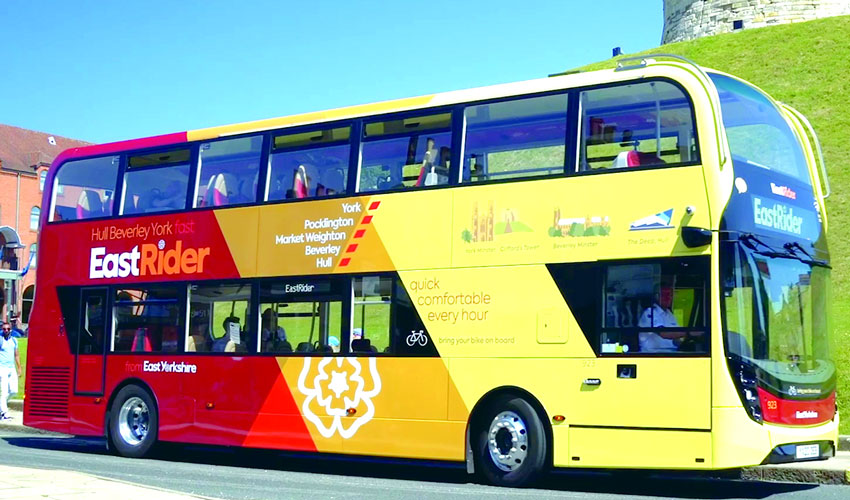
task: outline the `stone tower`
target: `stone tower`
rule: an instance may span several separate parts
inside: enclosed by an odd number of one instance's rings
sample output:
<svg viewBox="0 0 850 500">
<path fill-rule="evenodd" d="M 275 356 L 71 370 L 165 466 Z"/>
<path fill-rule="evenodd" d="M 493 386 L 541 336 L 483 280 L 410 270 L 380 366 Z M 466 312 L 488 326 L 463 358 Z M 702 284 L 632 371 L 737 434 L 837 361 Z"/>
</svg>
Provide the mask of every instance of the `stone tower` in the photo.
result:
<svg viewBox="0 0 850 500">
<path fill-rule="evenodd" d="M 744 29 L 796 22 L 841 15 L 850 15 L 850 0 L 664 0 L 664 29 L 661 43 L 665 44 Z"/>
</svg>

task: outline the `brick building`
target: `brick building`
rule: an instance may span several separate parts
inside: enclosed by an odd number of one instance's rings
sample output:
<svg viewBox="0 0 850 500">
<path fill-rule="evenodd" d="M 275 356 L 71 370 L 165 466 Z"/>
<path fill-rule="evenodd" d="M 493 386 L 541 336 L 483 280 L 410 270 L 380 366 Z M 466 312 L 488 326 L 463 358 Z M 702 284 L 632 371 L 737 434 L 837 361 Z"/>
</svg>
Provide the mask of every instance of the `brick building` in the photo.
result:
<svg viewBox="0 0 850 500">
<path fill-rule="evenodd" d="M 44 179 L 51 162 L 62 151 L 69 148 L 83 146 L 89 143 L 0 124 L 0 277 L 2 281 L 0 314 L 3 319 L 15 312 L 20 313 L 22 323 L 27 323 L 35 292 L 35 279 L 37 268 L 35 256 Z M 29 265 L 28 272 L 20 278 L 21 271 Z"/>
</svg>

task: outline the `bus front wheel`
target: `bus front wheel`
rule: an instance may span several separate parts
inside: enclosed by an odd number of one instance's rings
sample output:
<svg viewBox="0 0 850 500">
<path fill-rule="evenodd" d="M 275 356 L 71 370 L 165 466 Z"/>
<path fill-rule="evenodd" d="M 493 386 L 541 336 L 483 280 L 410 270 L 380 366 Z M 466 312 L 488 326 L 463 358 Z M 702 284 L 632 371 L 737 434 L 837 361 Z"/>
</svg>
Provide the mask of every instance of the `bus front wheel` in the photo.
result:
<svg viewBox="0 0 850 500">
<path fill-rule="evenodd" d="M 136 385 L 128 385 L 120 390 L 114 399 L 111 411 L 109 426 L 109 437 L 111 446 L 122 456 L 134 458 L 139 458 L 148 454 L 157 439 L 158 423 L 157 411 L 152 398 L 147 391 Z"/>
<path fill-rule="evenodd" d="M 502 486 L 522 486 L 531 483 L 546 469 L 547 441 L 545 429 L 535 409 L 524 398 L 510 396 L 500 398 L 488 405 L 477 420 L 475 431 L 475 444 L 473 450 L 476 469 L 487 483 Z"/>
</svg>

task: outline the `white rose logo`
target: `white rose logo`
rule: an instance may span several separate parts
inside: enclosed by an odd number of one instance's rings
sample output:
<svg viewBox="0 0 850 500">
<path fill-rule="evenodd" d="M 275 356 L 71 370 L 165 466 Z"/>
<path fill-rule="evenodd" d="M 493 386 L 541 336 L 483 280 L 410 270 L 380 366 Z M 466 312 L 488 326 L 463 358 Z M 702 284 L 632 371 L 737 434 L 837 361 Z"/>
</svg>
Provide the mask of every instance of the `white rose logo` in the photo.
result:
<svg viewBox="0 0 850 500">
<path fill-rule="evenodd" d="M 302 414 L 315 425 L 322 437 L 329 438 L 337 431 L 345 439 L 352 437 L 360 427 L 373 418 L 375 409 L 372 399 L 380 393 L 381 381 L 376 366 L 376 357 L 368 358 L 369 371 L 364 374 L 359 360 L 354 358 L 332 357 L 321 358 L 316 367 L 317 373 L 308 382 L 313 358 L 304 357 L 304 366 L 298 379 L 298 389 L 306 398 L 302 405 Z M 333 417 L 328 427 L 310 407 L 314 402 L 324 410 L 325 415 Z M 362 405 L 367 409 L 362 415 L 347 416 L 347 409 L 352 408 L 356 409 Z"/>
</svg>

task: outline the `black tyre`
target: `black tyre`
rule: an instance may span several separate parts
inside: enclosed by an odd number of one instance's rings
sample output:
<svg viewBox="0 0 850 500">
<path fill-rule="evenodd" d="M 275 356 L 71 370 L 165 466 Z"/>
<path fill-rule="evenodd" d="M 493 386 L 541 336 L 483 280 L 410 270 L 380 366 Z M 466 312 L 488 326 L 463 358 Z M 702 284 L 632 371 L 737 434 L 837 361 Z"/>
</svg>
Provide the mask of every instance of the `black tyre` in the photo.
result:
<svg viewBox="0 0 850 500">
<path fill-rule="evenodd" d="M 471 435 L 474 440 L 473 449 L 476 470 L 486 482 L 494 485 L 515 487 L 527 485 L 535 480 L 546 470 L 548 445 L 544 425 L 534 408 L 525 400 L 519 397 L 508 396 L 500 398 L 489 405 L 477 418 Z"/>
<path fill-rule="evenodd" d="M 120 390 L 114 400 L 110 411 L 109 430 L 109 438 L 111 446 L 118 454 L 126 457 L 139 458 L 147 455 L 157 440 L 158 428 L 158 416 L 156 407 L 151 396 L 147 391 L 136 385 L 128 385 Z"/>
</svg>

